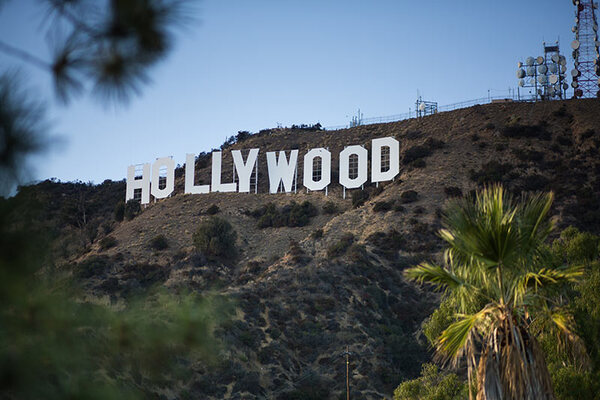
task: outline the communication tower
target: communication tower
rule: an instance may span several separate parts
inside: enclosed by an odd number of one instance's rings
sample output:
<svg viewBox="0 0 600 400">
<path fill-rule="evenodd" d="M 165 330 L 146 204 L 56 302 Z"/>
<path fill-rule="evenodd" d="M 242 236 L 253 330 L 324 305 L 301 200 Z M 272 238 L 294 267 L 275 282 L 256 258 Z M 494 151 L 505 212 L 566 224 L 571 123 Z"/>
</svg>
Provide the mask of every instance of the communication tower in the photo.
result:
<svg viewBox="0 0 600 400">
<path fill-rule="evenodd" d="M 561 55 L 558 42 L 553 45 L 547 45 L 543 42 L 544 56 L 532 57 L 527 57 L 524 62 L 518 62 L 518 68 L 516 75 L 519 80 L 518 85 L 522 88 L 533 88 L 535 99 L 548 100 L 555 98 L 566 98 L 566 92 L 568 85 L 566 81 L 567 64 L 565 56 Z"/>
<path fill-rule="evenodd" d="M 422 100 L 421 96 L 419 96 L 415 104 L 416 104 L 416 109 L 417 117 L 422 117 L 424 116 L 436 114 L 438 111 L 438 106 L 437 102 L 427 101 Z"/>
<path fill-rule="evenodd" d="M 595 14 L 598 4 L 592 0 L 572 0 L 573 4 L 576 8 L 575 25 L 572 29 L 576 39 L 572 41 L 571 46 L 573 50 L 574 68 L 571 72 L 573 79 L 572 85 L 574 89 L 574 98 L 583 98 L 600 97 L 600 81 L 598 77 L 600 74 L 600 64 L 599 49 L 600 43 L 598 39 L 598 26 Z"/>
</svg>

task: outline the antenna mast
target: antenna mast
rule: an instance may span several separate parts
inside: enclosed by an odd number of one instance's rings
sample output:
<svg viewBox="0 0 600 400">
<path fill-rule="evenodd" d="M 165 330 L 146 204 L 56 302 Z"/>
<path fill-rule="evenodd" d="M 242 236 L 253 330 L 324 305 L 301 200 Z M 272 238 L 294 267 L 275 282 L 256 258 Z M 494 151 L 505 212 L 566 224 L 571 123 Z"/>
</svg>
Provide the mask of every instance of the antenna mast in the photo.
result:
<svg viewBox="0 0 600 400">
<path fill-rule="evenodd" d="M 587 98 L 600 97 L 599 85 L 600 65 L 598 33 L 598 27 L 595 12 L 599 4 L 591 0 L 571 0 L 576 8 L 575 19 L 576 24 L 572 29 L 576 39 L 570 43 L 573 50 L 574 68 L 572 71 L 573 80 L 572 84 L 575 98 Z"/>
</svg>

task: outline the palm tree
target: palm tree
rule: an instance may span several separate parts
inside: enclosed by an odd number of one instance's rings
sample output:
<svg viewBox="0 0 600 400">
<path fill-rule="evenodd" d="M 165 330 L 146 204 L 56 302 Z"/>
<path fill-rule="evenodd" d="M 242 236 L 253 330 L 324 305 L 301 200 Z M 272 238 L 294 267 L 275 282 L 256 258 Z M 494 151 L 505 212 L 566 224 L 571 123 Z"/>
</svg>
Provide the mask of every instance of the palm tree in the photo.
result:
<svg viewBox="0 0 600 400">
<path fill-rule="evenodd" d="M 438 233 L 448 246 L 444 254 L 445 267 L 425 262 L 406 270 L 405 277 L 420 283 L 431 283 L 455 305 L 454 321 L 440 334 L 435 343 L 437 355 L 443 362 L 451 361 L 455 364 L 466 357 L 470 389 L 472 376 L 476 375 L 477 400 L 526 400 L 554 399 L 549 373 L 537 339 L 544 334 L 557 334 L 565 344 L 578 344 L 578 338 L 573 332 L 574 323 L 562 296 L 569 282 L 577 280 L 582 274 L 582 269 L 577 267 L 555 267 L 549 261 L 548 251 L 544 243 L 553 228 L 553 222 L 548 216 L 553 199 L 553 193 L 530 195 L 517 203 L 499 184 L 482 189 L 472 198 L 455 199 L 448 204 L 444 216 L 444 228 Z"/>
</svg>

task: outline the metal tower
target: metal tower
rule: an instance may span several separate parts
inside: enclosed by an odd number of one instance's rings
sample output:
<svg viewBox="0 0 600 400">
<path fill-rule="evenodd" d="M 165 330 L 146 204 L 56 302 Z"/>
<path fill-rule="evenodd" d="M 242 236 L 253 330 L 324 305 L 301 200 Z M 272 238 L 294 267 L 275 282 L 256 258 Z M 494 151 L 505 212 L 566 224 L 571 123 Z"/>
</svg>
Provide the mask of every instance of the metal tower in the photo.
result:
<svg viewBox="0 0 600 400">
<path fill-rule="evenodd" d="M 519 62 L 516 76 L 519 80 L 519 87 L 533 89 L 533 99 L 550 100 L 557 98 L 566 98 L 566 91 L 569 87 L 566 81 L 567 63 L 565 56 L 561 55 L 558 42 L 553 45 L 547 45 L 544 41 L 543 45 L 544 51 L 544 56 L 532 57 L 532 56 L 525 58 L 525 63 Z"/>
<path fill-rule="evenodd" d="M 595 12 L 599 5 L 592 0 L 572 0 L 576 10 L 575 25 L 572 29 L 575 35 L 575 40 L 570 44 L 573 50 L 574 68 L 572 71 L 574 93 L 574 97 L 579 98 L 583 98 L 600 97 L 598 74 L 600 74 L 600 61 L 598 49 L 600 44 L 598 40 L 598 27 Z"/>
</svg>

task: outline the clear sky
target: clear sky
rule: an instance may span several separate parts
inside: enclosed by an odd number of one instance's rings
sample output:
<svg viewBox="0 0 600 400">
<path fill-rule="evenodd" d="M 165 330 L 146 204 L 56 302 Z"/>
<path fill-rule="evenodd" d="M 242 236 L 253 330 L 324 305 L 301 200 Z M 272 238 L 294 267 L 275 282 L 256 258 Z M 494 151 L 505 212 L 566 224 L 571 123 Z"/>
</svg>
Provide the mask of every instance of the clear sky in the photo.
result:
<svg viewBox="0 0 600 400">
<path fill-rule="evenodd" d="M 52 96 L 50 75 L 0 54 L 0 70 L 19 66 L 42 97 L 47 99 L 54 132 L 62 137 L 60 144 L 36 160 L 35 178 L 101 182 L 105 179 L 124 179 L 128 165 L 153 161 L 160 156 L 173 156 L 177 163 L 184 164 L 186 153 L 198 153 L 218 146 L 229 136 L 240 130 L 256 131 L 274 126 L 319 122 L 325 126 L 346 124 L 358 108 L 368 117 L 405 113 L 414 105 L 418 90 L 425 100 L 437 101 L 440 105 L 492 95 L 500 95 L 517 86 L 516 63 L 530 55 L 537 56 L 543 52 L 542 41 L 553 43 L 559 38 L 562 51 L 572 68 L 570 43 L 573 39 L 574 9 L 571 0 L 442 0 L 420 1 L 390 0 L 357 1 L 311 0 L 206 0 L 199 3 L 196 21 L 176 36 L 176 47 L 167 59 L 151 71 L 153 83 L 128 105 L 106 109 L 93 98 L 83 97 L 65 107 L 55 102 Z M 37 0 L 9 0 L 0 10 L 0 39 L 45 58 L 48 53 L 41 23 L 44 14 Z"/>
</svg>

